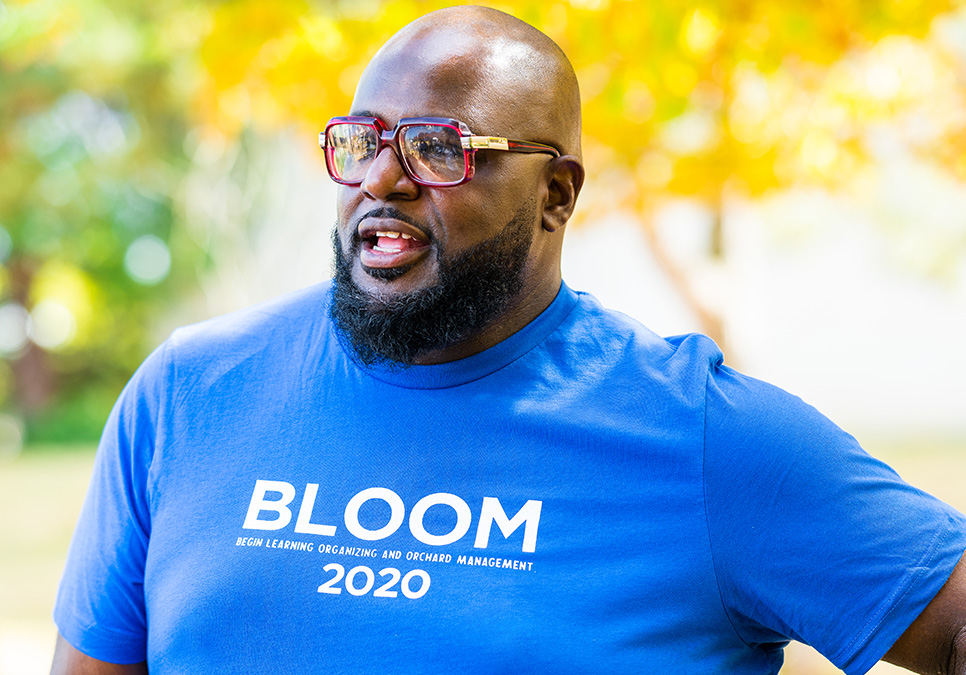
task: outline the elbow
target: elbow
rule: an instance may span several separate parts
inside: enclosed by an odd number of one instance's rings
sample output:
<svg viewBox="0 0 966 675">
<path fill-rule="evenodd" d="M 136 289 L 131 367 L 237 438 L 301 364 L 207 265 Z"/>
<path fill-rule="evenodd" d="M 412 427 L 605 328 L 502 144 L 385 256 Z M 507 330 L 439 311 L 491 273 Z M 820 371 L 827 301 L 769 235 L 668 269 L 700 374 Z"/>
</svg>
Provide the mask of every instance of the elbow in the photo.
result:
<svg viewBox="0 0 966 675">
<path fill-rule="evenodd" d="M 947 675 L 966 675 L 966 626 L 963 626 L 956 635 L 953 641 L 946 670 Z"/>
</svg>

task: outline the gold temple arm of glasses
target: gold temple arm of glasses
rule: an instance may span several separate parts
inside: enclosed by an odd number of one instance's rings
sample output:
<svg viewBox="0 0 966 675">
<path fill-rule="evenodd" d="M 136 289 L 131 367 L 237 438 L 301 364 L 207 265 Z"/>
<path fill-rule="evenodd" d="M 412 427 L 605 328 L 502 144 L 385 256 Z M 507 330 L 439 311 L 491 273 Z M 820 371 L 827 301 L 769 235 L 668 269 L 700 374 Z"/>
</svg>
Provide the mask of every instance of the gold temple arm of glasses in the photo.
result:
<svg viewBox="0 0 966 675">
<path fill-rule="evenodd" d="M 493 149 L 518 152 L 542 152 L 552 154 L 559 157 L 561 153 L 551 146 L 533 142 L 508 140 L 507 138 L 497 137 L 473 136 L 465 136 L 461 138 L 461 144 L 464 149 Z M 510 144 L 514 144 L 512 148 Z"/>
<path fill-rule="evenodd" d="M 462 147 L 466 149 L 490 149 L 509 150 L 508 139 L 497 137 L 471 136 L 461 138 Z"/>
</svg>

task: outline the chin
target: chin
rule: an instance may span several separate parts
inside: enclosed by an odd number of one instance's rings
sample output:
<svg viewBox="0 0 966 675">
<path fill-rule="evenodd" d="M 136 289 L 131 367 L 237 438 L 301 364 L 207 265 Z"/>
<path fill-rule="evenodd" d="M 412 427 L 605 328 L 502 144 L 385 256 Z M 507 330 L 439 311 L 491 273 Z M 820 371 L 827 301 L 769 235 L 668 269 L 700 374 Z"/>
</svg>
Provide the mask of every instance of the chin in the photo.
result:
<svg viewBox="0 0 966 675">
<path fill-rule="evenodd" d="M 431 261 L 425 260 L 415 264 L 410 264 L 384 268 L 367 267 L 357 260 L 352 271 L 352 279 L 361 290 L 375 297 L 400 297 L 427 291 L 438 285 L 440 281 L 436 268 Z"/>
<path fill-rule="evenodd" d="M 411 269 L 413 265 L 405 265 L 396 267 L 382 268 L 368 267 L 361 264 L 361 269 L 365 274 L 374 279 L 385 282 L 392 282 L 399 279 Z"/>
</svg>

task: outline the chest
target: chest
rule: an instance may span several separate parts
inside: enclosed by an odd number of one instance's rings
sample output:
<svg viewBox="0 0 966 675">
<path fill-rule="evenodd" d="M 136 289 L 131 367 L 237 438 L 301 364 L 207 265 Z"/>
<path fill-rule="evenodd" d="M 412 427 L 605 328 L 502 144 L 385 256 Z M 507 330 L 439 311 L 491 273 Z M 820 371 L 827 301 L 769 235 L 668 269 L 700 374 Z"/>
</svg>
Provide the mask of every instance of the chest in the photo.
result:
<svg viewBox="0 0 966 675">
<path fill-rule="evenodd" d="M 152 528 L 145 583 L 152 659 L 200 659 L 176 667 L 201 673 L 207 654 L 232 653 L 262 669 L 285 662 L 287 672 L 316 672 L 324 662 L 335 672 L 384 670 L 426 672 L 428 664 L 451 671 L 498 672 L 525 668 L 535 672 L 633 672 L 646 665 L 654 672 L 680 667 L 683 652 L 707 666 L 727 653 L 727 620 L 720 607 L 707 543 L 699 435 L 684 432 L 679 416 L 673 421 L 631 419 L 631 412 L 610 406 L 561 408 L 486 398 L 459 407 L 426 397 L 380 404 L 349 397 L 208 410 L 217 418 L 183 425 L 157 459 L 152 486 Z"/>
</svg>

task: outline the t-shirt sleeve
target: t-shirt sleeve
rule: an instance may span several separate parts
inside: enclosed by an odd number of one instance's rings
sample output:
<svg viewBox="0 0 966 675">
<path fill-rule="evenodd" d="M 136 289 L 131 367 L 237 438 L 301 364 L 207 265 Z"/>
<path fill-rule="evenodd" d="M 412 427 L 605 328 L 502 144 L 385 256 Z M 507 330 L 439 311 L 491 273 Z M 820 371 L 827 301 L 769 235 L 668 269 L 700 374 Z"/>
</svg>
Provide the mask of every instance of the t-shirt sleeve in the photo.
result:
<svg viewBox="0 0 966 675">
<path fill-rule="evenodd" d="M 109 417 L 98 448 L 90 484 L 70 546 L 54 609 L 54 620 L 65 639 L 81 652 L 98 659 L 114 663 L 137 663 L 145 660 L 147 636 L 143 582 L 151 522 L 148 498 L 148 485 L 167 352 L 164 345 L 148 358 L 124 389 Z"/>
<path fill-rule="evenodd" d="M 855 440 L 801 400 L 767 384 L 719 366 L 709 377 L 706 402 L 705 485 L 711 546 L 721 594 L 736 631 L 749 646 L 768 649 L 793 639 L 810 645 L 847 673 L 864 673 L 880 659 L 941 588 L 966 549 L 966 518 L 951 507 L 904 482 L 891 468 L 864 452 Z"/>
</svg>

